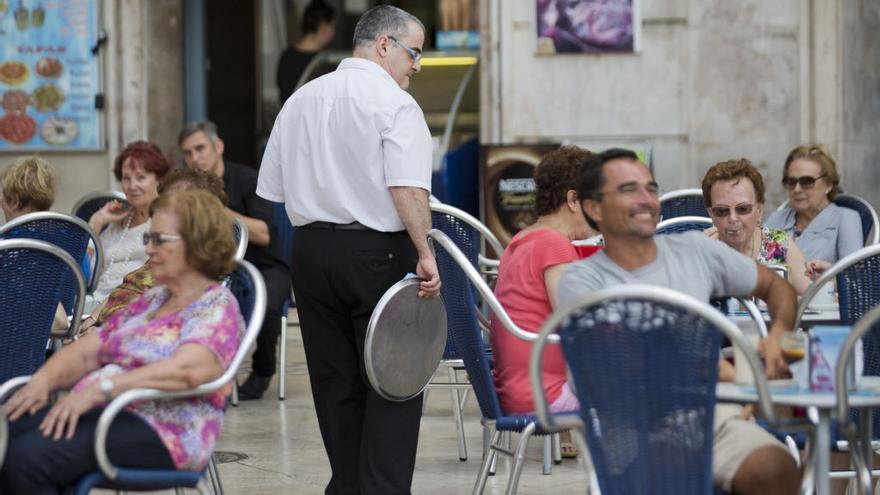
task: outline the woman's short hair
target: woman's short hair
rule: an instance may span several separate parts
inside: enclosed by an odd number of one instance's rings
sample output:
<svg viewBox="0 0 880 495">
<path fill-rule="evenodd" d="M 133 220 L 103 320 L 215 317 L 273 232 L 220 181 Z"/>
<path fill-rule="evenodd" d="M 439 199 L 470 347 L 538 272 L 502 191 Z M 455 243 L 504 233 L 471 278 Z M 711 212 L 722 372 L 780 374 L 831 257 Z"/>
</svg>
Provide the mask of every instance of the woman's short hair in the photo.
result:
<svg viewBox="0 0 880 495">
<path fill-rule="evenodd" d="M 214 195 L 225 206 L 228 202 L 228 198 L 224 188 L 224 184 L 221 178 L 214 173 L 205 171 L 192 167 L 182 167 L 172 171 L 160 180 L 157 188 L 159 196 L 170 190 L 204 190 Z"/>
<path fill-rule="evenodd" d="M 160 211 L 173 213 L 179 222 L 179 234 L 182 238 L 186 249 L 186 261 L 193 268 L 209 278 L 217 279 L 231 272 L 235 265 L 234 256 L 236 249 L 232 222 L 226 214 L 219 199 L 207 191 L 193 190 L 173 192 L 159 196 L 150 206 L 150 216 Z"/>
<path fill-rule="evenodd" d="M 554 213 L 565 203 L 568 191 L 577 189 L 577 185 L 584 165 L 593 154 L 589 151 L 575 146 L 563 146 L 545 155 L 537 167 L 534 174 L 535 188 L 535 197 L 534 212 L 536 216 L 540 216 Z"/>
<path fill-rule="evenodd" d="M 126 160 L 131 159 L 139 165 L 146 171 L 155 174 L 158 180 L 164 177 L 173 167 L 171 160 L 164 154 L 156 144 L 148 141 L 137 141 L 129 143 L 115 159 L 113 171 L 115 177 L 118 181 L 122 181 L 122 167 Z"/>
<path fill-rule="evenodd" d="M 835 162 L 825 146 L 820 144 L 807 144 L 798 146 L 791 150 L 786 159 L 783 172 L 783 179 L 788 176 L 789 165 L 796 159 L 806 159 L 818 164 L 825 179 L 833 184 L 831 191 L 827 195 L 829 201 L 833 201 L 838 193 L 838 189 L 840 178 Z"/>
<path fill-rule="evenodd" d="M 765 203 L 765 187 L 761 173 L 754 167 L 748 159 L 742 158 L 737 160 L 731 160 L 717 163 L 707 171 L 702 181 L 702 189 L 704 202 L 707 208 L 712 206 L 711 189 L 714 184 L 721 181 L 728 181 L 745 178 L 751 182 L 754 188 L 756 200 L 759 204 Z"/>
<path fill-rule="evenodd" d="M 2 194 L 8 204 L 22 211 L 45 211 L 51 207 L 55 198 L 55 180 L 53 168 L 48 162 L 36 156 L 25 156 L 18 159 L 4 171 L 0 179 L 0 185 L 2 185 Z"/>
</svg>

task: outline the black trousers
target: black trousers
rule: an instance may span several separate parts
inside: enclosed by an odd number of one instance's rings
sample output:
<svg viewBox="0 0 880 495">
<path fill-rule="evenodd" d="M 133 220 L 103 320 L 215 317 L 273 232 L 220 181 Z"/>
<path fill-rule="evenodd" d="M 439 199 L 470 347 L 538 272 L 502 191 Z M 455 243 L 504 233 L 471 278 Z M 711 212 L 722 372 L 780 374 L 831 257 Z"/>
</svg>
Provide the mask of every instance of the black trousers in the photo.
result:
<svg viewBox="0 0 880 495">
<path fill-rule="evenodd" d="M 252 371 L 260 376 L 269 377 L 274 376 L 276 369 L 276 350 L 281 328 L 281 310 L 284 302 L 290 294 L 290 274 L 286 267 L 277 265 L 259 266 L 258 268 L 265 281 L 267 292 L 267 307 L 263 323 L 259 334 L 257 338 L 255 350 L 252 356 Z"/>
<path fill-rule="evenodd" d="M 415 270 L 418 258 L 407 233 L 384 233 L 373 231 L 332 230 L 306 226 L 298 228 L 293 240 L 293 259 L 291 272 L 310 379 L 319 425 L 333 474 L 324 493 L 331 494 L 374 494 L 389 495 L 410 493 L 418 440 L 422 396 L 404 402 L 393 402 L 380 397 L 370 386 L 365 372 L 363 355 L 365 334 L 372 311 L 385 291 L 407 273 Z"/>
<path fill-rule="evenodd" d="M 9 424 L 9 442 L 4 464 L 0 470 L 0 494 L 26 494 L 31 495 L 60 494 L 64 488 L 73 485 L 85 474 L 99 469 L 94 452 L 94 440 L 98 419 L 103 409 L 94 409 L 80 417 L 74 436 L 71 440 L 61 439 L 57 441 L 44 437 L 37 428 L 49 410 L 48 406 L 32 416 L 25 416 Z M 108 456 L 115 465 L 126 467 L 165 469 L 175 469 L 172 459 L 157 433 L 145 422 L 133 414 L 121 412 L 108 431 L 107 444 Z"/>
</svg>

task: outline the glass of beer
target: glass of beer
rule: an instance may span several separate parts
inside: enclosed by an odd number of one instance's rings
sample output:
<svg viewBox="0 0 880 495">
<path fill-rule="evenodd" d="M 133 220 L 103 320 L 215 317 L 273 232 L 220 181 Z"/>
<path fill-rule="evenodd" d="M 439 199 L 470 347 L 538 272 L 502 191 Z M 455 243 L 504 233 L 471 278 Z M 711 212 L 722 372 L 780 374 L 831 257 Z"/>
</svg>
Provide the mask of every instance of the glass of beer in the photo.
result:
<svg viewBox="0 0 880 495">
<path fill-rule="evenodd" d="M 780 345 L 783 357 L 789 365 L 790 364 L 801 360 L 806 356 L 807 338 L 806 333 L 800 330 L 782 333 Z"/>
</svg>

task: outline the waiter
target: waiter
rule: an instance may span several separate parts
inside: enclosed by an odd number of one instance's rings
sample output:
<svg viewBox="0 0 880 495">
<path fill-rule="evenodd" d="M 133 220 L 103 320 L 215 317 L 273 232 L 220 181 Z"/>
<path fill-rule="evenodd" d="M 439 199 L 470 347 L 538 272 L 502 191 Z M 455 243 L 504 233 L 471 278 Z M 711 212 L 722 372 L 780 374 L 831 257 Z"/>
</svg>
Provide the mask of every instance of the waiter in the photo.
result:
<svg viewBox="0 0 880 495">
<path fill-rule="evenodd" d="M 382 4 L 365 12 L 355 27 L 353 56 L 342 61 L 334 72 L 309 82 L 288 99 L 276 120 L 260 167 L 257 194 L 266 199 L 284 203 L 295 230 L 291 274 L 318 421 L 332 471 L 326 494 L 409 494 L 414 469 L 422 402 L 421 395 L 406 402 L 387 401 L 371 389 L 364 371 L 364 338 L 372 311 L 385 291 L 411 271 L 421 278 L 419 297 L 438 297 L 440 288 L 439 271 L 425 236 L 432 225 L 428 203 L 432 165 L 432 140 L 421 109 L 407 91 L 411 77 L 417 72 L 426 30 L 417 18 L 398 8 Z"/>
</svg>

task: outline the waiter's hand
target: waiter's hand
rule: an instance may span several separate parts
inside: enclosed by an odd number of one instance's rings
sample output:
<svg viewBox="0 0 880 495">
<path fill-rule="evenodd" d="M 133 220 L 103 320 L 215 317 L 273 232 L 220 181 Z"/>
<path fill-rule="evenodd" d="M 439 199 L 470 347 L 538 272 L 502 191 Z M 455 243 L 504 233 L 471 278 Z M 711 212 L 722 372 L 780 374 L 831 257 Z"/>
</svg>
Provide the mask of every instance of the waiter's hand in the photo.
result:
<svg viewBox="0 0 880 495">
<path fill-rule="evenodd" d="M 438 270 L 435 259 L 432 255 L 427 257 L 420 257 L 416 271 L 418 276 L 422 279 L 418 296 L 423 298 L 434 297 L 439 297 L 441 284 Z"/>
<path fill-rule="evenodd" d="M 779 335 L 771 334 L 759 342 L 758 350 L 764 357 L 766 371 L 769 379 L 773 379 L 783 377 L 788 368 L 782 354 Z"/>
</svg>

